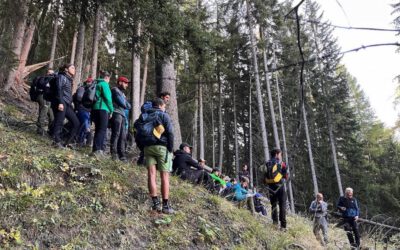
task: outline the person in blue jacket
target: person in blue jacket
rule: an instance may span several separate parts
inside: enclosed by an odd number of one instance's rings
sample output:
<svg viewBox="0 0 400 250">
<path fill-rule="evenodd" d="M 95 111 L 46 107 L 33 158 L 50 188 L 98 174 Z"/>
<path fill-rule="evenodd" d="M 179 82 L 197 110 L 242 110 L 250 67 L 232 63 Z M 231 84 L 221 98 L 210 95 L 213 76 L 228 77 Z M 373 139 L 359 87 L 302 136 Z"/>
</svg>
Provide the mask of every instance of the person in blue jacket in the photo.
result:
<svg viewBox="0 0 400 250">
<path fill-rule="evenodd" d="M 345 196 L 341 196 L 338 201 L 337 206 L 338 210 L 341 212 L 343 220 L 345 230 L 350 243 L 353 249 L 358 249 L 360 246 L 360 236 L 357 221 L 359 217 L 359 206 L 357 200 L 353 196 L 353 189 L 349 187 L 345 189 Z"/>
</svg>

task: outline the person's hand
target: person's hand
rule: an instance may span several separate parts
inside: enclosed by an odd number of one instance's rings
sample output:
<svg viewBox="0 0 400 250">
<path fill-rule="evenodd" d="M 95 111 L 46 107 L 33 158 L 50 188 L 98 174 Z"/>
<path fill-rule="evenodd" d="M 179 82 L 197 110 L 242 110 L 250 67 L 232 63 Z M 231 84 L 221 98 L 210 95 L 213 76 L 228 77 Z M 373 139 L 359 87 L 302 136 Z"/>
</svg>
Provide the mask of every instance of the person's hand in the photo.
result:
<svg viewBox="0 0 400 250">
<path fill-rule="evenodd" d="M 59 104 L 58 107 L 58 109 L 59 111 L 63 111 L 64 109 L 64 105 L 63 104 Z"/>
<path fill-rule="evenodd" d="M 360 218 L 357 216 L 355 216 L 354 219 L 356 221 Z"/>
<path fill-rule="evenodd" d="M 109 119 L 113 118 L 112 117 L 112 112 L 109 116 Z"/>
<path fill-rule="evenodd" d="M 346 209 L 346 207 L 340 207 L 339 206 L 340 210 L 345 211 Z"/>
</svg>

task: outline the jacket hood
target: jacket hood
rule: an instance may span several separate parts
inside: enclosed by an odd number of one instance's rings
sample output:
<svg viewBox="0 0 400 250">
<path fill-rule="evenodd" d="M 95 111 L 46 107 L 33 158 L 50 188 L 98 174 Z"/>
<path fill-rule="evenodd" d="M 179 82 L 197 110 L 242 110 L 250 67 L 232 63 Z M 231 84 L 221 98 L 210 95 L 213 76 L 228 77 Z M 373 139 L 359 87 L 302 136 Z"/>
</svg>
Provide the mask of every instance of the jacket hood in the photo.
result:
<svg viewBox="0 0 400 250">
<path fill-rule="evenodd" d="M 174 152 L 174 154 L 175 156 L 180 155 L 186 155 L 184 154 L 190 155 L 190 154 L 182 150 L 178 150 Z"/>
</svg>

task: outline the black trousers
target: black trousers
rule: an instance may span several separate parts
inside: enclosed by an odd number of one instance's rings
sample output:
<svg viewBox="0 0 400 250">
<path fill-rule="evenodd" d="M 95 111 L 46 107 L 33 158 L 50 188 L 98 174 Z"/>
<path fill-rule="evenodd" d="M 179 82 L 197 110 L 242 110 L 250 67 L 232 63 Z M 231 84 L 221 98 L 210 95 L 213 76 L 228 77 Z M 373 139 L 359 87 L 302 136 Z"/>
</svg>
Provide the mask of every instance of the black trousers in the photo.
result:
<svg viewBox="0 0 400 250">
<path fill-rule="evenodd" d="M 209 181 L 209 177 L 207 173 L 203 170 L 198 170 L 191 169 L 183 171 L 180 176 L 183 180 L 187 180 L 194 183 L 199 184 L 207 184 Z"/>
<path fill-rule="evenodd" d="M 360 247 L 360 236 L 358 227 L 358 223 L 353 219 L 355 218 L 343 218 L 344 226 L 349 242 L 350 243 L 352 247 Z"/>
<path fill-rule="evenodd" d="M 286 228 L 286 207 L 287 195 L 284 187 L 283 184 L 281 186 L 275 185 L 271 186 L 270 184 L 269 189 L 269 190 L 271 205 L 271 212 L 273 223 L 276 224 L 278 223 L 278 213 L 277 209 L 278 203 L 279 205 L 279 218 L 280 224 L 282 228 Z"/>
<path fill-rule="evenodd" d="M 122 115 L 114 112 L 111 121 L 111 128 L 112 132 L 111 137 L 111 154 L 118 154 L 119 158 L 125 158 L 126 141 L 127 137 L 126 120 L 126 118 Z"/>
<path fill-rule="evenodd" d="M 109 118 L 109 115 L 107 111 L 103 110 L 92 110 L 92 121 L 94 122 L 95 126 L 95 132 L 93 142 L 93 152 L 101 150 L 105 151 L 105 141 L 106 137 Z"/>
<path fill-rule="evenodd" d="M 62 111 L 58 110 L 58 105 L 56 104 L 52 104 L 51 106 L 54 114 L 53 131 L 54 137 L 54 141 L 59 144 L 62 140 L 62 130 L 64 126 L 64 122 L 65 118 L 67 119 L 71 126 L 65 144 L 68 144 L 72 142 L 72 141 L 75 137 L 79 129 L 80 125 L 79 119 L 77 117 L 73 109 L 70 105 L 64 105 L 64 110 Z"/>
</svg>

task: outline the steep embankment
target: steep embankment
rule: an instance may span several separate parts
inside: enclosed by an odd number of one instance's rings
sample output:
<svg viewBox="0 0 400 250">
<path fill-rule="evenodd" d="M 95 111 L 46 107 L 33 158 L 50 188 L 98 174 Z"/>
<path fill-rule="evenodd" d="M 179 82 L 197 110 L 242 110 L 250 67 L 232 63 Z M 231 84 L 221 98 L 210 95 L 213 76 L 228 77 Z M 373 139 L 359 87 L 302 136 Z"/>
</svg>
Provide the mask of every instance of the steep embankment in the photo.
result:
<svg viewBox="0 0 400 250">
<path fill-rule="evenodd" d="M 156 249 L 276 249 L 283 249 L 294 243 L 301 245 L 308 249 L 319 249 L 319 244 L 312 235 L 310 222 L 301 217 L 291 215 L 288 219 L 289 230 L 284 233 L 274 228 L 268 218 L 259 216 L 254 217 L 246 210 L 238 209 L 231 203 L 219 197 L 209 194 L 205 189 L 188 184 L 173 177 L 171 181 L 171 202 L 178 212 L 171 216 L 154 215 L 149 210 L 146 182 L 146 171 L 142 167 L 105 160 L 99 160 L 88 156 L 88 150 L 61 150 L 52 148 L 50 140 L 34 134 L 34 122 L 27 122 L 25 117 L 12 107 L 1 105 L 0 140 L 0 248 L 41 249 L 45 248 L 58 249 L 141 249 L 145 248 Z M 339 231 L 332 246 L 345 244 L 344 232 Z"/>
</svg>

